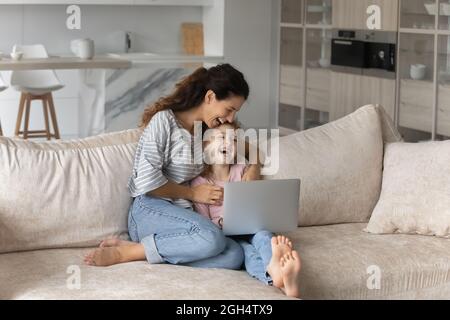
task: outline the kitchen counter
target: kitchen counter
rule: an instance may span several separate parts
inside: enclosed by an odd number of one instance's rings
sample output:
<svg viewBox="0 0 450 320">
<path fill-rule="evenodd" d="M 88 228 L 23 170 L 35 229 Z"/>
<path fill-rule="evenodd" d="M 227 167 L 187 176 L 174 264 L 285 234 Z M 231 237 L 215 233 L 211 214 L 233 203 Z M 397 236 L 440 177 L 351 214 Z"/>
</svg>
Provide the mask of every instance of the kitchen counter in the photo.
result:
<svg viewBox="0 0 450 320">
<path fill-rule="evenodd" d="M 109 57 L 116 58 L 130 61 L 133 68 L 146 68 L 152 64 L 156 64 L 160 66 L 165 66 L 169 68 L 186 66 L 186 64 L 200 64 L 209 63 L 216 64 L 225 62 L 223 56 L 202 56 L 182 54 L 164 53 L 153 53 L 139 52 L 137 53 L 111 53 L 106 55 Z"/>
<path fill-rule="evenodd" d="M 0 71 L 31 70 L 42 70 L 51 69 L 55 70 L 62 69 L 127 69 L 133 66 L 137 67 L 148 64 L 165 64 L 170 66 L 179 65 L 187 63 L 219 63 L 224 61 L 223 56 L 197 56 L 178 54 L 164 54 L 142 53 L 124 53 L 122 54 L 109 54 L 95 57 L 90 60 L 82 59 L 72 56 L 51 56 L 45 59 L 23 59 L 19 61 L 15 61 L 10 58 L 6 58 L 0 59 Z"/>
<path fill-rule="evenodd" d="M 105 56 L 97 56 L 90 60 L 81 59 L 76 57 L 64 56 L 52 56 L 45 59 L 23 59 L 19 61 L 15 61 L 9 58 L 4 58 L 0 60 L 0 71 L 32 70 L 61 69 L 125 69 L 131 67 L 131 62 L 128 60 Z"/>
</svg>

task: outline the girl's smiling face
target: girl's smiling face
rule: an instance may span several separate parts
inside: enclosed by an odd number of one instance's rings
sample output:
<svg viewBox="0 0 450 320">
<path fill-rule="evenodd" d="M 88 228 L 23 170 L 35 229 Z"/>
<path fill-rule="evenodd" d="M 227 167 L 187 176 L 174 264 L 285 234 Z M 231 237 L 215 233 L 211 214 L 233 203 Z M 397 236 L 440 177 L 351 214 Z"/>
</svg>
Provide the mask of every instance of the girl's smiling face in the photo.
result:
<svg viewBox="0 0 450 320">
<path fill-rule="evenodd" d="M 205 163 L 210 165 L 219 164 L 234 164 L 236 156 L 237 143 L 236 130 L 235 132 L 236 127 L 232 124 L 225 123 L 225 124 L 220 125 L 215 129 L 207 131 L 207 137 L 205 143 L 205 148 L 204 152 L 205 158 Z"/>
</svg>

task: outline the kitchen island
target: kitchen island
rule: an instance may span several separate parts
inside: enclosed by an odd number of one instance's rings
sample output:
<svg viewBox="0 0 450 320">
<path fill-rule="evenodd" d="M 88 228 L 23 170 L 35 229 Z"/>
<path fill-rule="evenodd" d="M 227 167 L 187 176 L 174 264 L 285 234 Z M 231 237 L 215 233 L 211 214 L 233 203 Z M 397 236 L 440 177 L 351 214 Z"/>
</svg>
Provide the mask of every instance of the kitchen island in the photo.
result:
<svg viewBox="0 0 450 320">
<path fill-rule="evenodd" d="M 131 67 L 126 69 L 90 70 L 83 70 L 80 74 L 80 92 L 83 92 L 80 103 L 79 124 L 80 136 L 83 137 L 100 134 L 100 133 L 118 131 L 137 127 L 144 109 L 163 96 L 169 94 L 174 88 L 176 83 L 199 67 L 223 62 L 223 57 L 188 56 L 184 55 L 166 55 L 132 53 L 116 55 L 121 59 L 126 59 L 131 62 Z"/>
</svg>

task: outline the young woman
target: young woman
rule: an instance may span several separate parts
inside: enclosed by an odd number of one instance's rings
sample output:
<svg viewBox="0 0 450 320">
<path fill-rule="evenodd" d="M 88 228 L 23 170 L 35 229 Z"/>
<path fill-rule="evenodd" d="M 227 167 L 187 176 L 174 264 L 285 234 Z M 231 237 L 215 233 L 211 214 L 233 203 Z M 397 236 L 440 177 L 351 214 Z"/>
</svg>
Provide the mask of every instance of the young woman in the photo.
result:
<svg viewBox="0 0 450 320">
<path fill-rule="evenodd" d="M 270 232 L 262 230 L 253 235 L 233 237 L 243 248 L 245 259 L 245 268 L 250 275 L 267 284 L 283 289 L 286 295 L 299 298 L 298 280 L 301 264 L 299 255 L 292 247 L 291 241 L 283 235 L 275 236 Z M 236 133 L 237 125 L 226 123 L 221 125 L 209 135 L 204 144 L 206 166 L 205 171 L 191 182 L 192 186 L 207 184 L 224 187 L 225 182 L 253 180 L 247 174 L 245 165 L 236 163 L 237 146 L 236 141 Z M 195 210 L 212 221 L 221 228 L 223 223 L 223 206 L 215 204 L 194 203 Z"/>
<path fill-rule="evenodd" d="M 202 161 L 195 161 L 194 124 L 199 121 L 203 123 L 204 127 L 214 128 L 223 123 L 232 122 L 249 95 L 249 87 L 242 73 L 227 63 L 207 69 L 201 67 L 176 85 L 175 91 L 171 95 L 162 98 L 153 105 L 145 110 L 142 121 L 143 132 L 136 151 L 134 164 L 129 182 L 129 189 L 134 200 L 129 212 L 128 227 L 132 242 L 113 239 L 103 241 L 98 248 L 91 251 L 85 257 L 85 262 L 90 265 L 104 266 L 131 261 L 146 260 L 150 263 L 166 263 L 205 267 L 239 269 L 243 261 L 243 253 L 239 244 L 223 235 L 222 231 L 211 221 L 192 210 L 192 202 L 208 204 L 219 204 L 224 196 L 222 188 L 208 184 L 189 186 L 189 182 L 203 171 Z M 248 176 L 259 178 L 260 166 L 256 164 L 248 167 Z"/>
</svg>

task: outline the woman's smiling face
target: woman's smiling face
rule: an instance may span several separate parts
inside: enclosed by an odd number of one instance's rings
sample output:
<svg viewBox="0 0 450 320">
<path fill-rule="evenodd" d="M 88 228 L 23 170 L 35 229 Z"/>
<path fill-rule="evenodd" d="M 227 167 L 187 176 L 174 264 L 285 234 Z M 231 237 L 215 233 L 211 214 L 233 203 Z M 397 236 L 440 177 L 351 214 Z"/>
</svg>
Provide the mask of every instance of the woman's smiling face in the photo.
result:
<svg viewBox="0 0 450 320">
<path fill-rule="evenodd" d="M 203 122 L 210 128 L 215 128 L 224 123 L 231 123 L 234 121 L 236 114 L 241 108 L 245 101 L 243 97 L 232 95 L 228 98 L 223 100 L 218 100 L 215 94 L 212 90 L 208 90 L 205 96 L 204 110 L 203 117 Z"/>
</svg>

